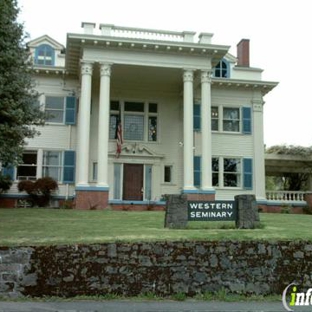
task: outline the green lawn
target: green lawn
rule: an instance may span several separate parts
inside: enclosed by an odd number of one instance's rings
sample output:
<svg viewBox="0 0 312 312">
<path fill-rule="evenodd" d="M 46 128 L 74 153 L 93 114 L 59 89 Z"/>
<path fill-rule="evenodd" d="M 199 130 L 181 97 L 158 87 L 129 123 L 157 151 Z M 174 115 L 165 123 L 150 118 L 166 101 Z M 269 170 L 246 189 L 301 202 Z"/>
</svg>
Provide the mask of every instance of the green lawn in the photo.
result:
<svg viewBox="0 0 312 312">
<path fill-rule="evenodd" d="M 187 230 L 170 230 L 164 228 L 164 212 L 154 212 L 100 211 L 61 210 L 55 209 L 32 209 L 0 209 L 0 246 L 24 245 L 39 245 L 85 243 L 96 243 L 118 241 L 136 241 L 147 240 L 151 241 L 164 240 L 281 240 L 312 240 L 312 216 L 308 215 L 282 214 L 260 214 L 261 228 L 253 230 L 239 230 L 234 228 L 234 222 L 190 222 Z"/>
</svg>

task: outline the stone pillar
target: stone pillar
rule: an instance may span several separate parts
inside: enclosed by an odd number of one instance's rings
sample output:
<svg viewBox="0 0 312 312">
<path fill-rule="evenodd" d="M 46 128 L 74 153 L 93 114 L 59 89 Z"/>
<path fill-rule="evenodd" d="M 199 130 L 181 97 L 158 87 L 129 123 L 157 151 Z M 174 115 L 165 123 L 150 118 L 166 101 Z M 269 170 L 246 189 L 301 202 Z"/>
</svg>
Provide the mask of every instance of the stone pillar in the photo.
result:
<svg viewBox="0 0 312 312">
<path fill-rule="evenodd" d="M 98 177 L 97 186 L 102 187 L 108 187 L 108 153 L 109 131 L 109 120 L 110 98 L 110 86 L 111 64 L 100 64 L 100 89 L 99 112 L 98 139 Z"/>
<path fill-rule="evenodd" d="M 206 71 L 202 71 L 201 74 L 201 126 L 202 136 L 201 134 L 202 142 L 202 184 L 201 188 L 205 191 L 209 190 L 213 190 L 212 183 L 212 148 L 211 125 L 211 72 Z"/>
<path fill-rule="evenodd" d="M 89 152 L 90 130 L 90 117 L 91 95 L 91 89 L 92 77 L 93 65 L 91 62 L 83 61 L 81 63 L 81 92 L 79 109 L 78 120 L 78 137 L 77 160 L 77 186 L 87 186 L 89 179 Z"/>
<path fill-rule="evenodd" d="M 254 172 L 253 177 L 256 177 L 256 180 L 253 181 L 254 189 L 255 194 L 258 201 L 261 200 L 266 201 L 265 182 L 265 152 L 263 132 L 263 104 L 264 104 L 262 100 L 253 100 L 252 105 L 253 103 L 253 126 L 252 131 L 254 138 L 253 143 L 254 141 Z"/>
<path fill-rule="evenodd" d="M 183 166 L 184 174 L 184 182 L 183 191 L 194 190 L 194 167 L 193 160 L 194 154 L 193 131 L 193 70 L 185 70 L 183 74 L 183 80 L 184 84 L 183 93 L 183 128 L 184 146 L 183 144 L 184 160 Z"/>
<path fill-rule="evenodd" d="M 185 228 L 187 225 L 188 220 L 187 205 L 187 195 L 185 194 L 178 195 L 174 194 L 175 195 L 166 195 L 166 206 L 165 221 L 164 228 L 180 229 Z"/>
<path fill-rule="evenodd" d="M 257 204 L 255 195 L 236 195 L 235 198 L 235 203 L 237 211 L 236 228 L 243 229 L 252 229 L 256 228 L 259 224 L 260 219 L 259 216 Z"/>
</svg>

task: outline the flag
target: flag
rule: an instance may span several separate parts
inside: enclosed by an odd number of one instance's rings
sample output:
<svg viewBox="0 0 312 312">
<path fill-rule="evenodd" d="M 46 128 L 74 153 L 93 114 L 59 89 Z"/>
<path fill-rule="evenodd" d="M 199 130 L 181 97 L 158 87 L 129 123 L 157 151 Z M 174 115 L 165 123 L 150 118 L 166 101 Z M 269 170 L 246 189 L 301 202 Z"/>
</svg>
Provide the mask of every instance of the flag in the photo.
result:
<svg viewBox="0 0 312 312">
<path fill-rule="evenodd" d="M 117 159 L 119 157 L 121 153 L 123 140 L 122 135 L 122 126 L 121 119 L 121 115 L 120 112 L 116 120 L 116 136 L 115 134 L 116 142 L 116 155 Z"/>
</svg>

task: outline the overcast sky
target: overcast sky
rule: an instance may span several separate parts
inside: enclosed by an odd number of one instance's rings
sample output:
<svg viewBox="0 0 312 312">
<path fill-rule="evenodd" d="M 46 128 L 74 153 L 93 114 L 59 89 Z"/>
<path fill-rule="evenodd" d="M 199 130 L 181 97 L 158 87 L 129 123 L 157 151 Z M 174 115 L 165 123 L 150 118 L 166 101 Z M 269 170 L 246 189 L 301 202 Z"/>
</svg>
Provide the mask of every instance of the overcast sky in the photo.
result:
<svg viewBox="0 0 312 312">
<path fill-rule="evenodd" d="M 264 117 L 264 139 L 267 146 L 283 144 L 308 146 L 312 146 L 312 101 L 311 96 L 312 82 L 311 75 L 312 20 L 310 6 L 311 2 L 307 0 L 225 0 L 221 1 L 211 0 L 182 0 L 178 1 L 164 0 L 151 1 L 145 0 L 88 0 L 82 1 L 60 0 L 17 0 L 21 9 L 20 21 L 24 23 L 25 30 L 30 34 L 30 40 L 46 34 L 66 46 L 66 33 L 82 33 L 81 22 L 87 22 L 102 23 L 133 27 L 172 30 L 181 31 L 185 30 L 213 33 L 212 43 L 232 46 L 229 52 L 236 56 L 236 45 L 243 38 L 250 39 L 250 66 L 265 69 L 262 75 L 263 80 L 280 82 L 278 86 L 265 96 Z"/>
</svg>

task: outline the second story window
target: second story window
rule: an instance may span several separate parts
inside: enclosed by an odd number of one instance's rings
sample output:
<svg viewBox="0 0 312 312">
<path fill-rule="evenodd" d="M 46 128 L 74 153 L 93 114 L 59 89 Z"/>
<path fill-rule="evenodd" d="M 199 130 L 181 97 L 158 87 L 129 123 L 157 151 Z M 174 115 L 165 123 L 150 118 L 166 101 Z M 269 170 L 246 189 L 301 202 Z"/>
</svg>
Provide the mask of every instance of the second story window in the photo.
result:
<svg viewBox="0 0 312 312">
<path fill-rule="evenodd" d="M 114 101 L 110 101 L 110 116 L 109 139 L 116 139 L 116 133 L 117 125 L 121 119 L 122 124 L 123 138 L 124 140 L 156 142 L 158 139 L 158 104 L 150 102 L 132 102 L 128 101 L 124 102 Z"/>
<path fill-rule="evenodd" d="M 43 45 L 38 46 L 35 51 L 35 64 L 38 65 L 42 65 L 53 66 L 55 62 L 54 53 L 55 53 L 53 48 L 49 45 L 45 44 L 41 44 Z"/>
<path fill-rule="evenodd" d="M 64 123 L 64 97 L 50 96 L 46 96 L 45 109 L 46 114 L 47 112 L 47 117 L 46 121 L 48 122 L 55 123 Z"/>
</svg>

